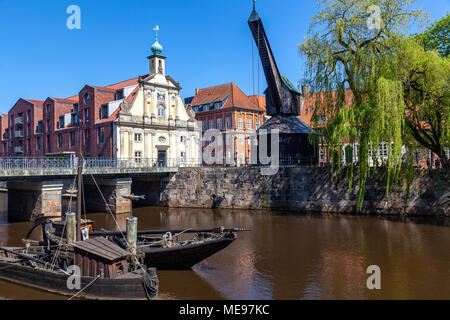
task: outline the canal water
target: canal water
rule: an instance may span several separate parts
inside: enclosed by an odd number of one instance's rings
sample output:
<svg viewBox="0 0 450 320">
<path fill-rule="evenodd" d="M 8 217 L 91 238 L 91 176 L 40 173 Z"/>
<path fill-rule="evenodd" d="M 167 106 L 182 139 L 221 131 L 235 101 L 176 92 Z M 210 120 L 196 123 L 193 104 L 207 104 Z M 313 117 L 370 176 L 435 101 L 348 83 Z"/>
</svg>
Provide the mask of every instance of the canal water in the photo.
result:
<svg viewBox="0 0 450 320">
<path fill-rule="evenodd" d="M 377 299 L 450 299 L 450 229 L 447 221 L 404 222 L 366 217 L 316 216 L 263 211 L 177 209 L 153 208 L 134 209 L 134 215 L 138 217 L 140 229 L 183 228 L 208 228 L 220 226 L 250 228 L 251 232 L 240 233 L 237 240 L 227 248 L 194 267 L 193 271 L 159 271 L 160 291 L 163 297 L 171 299 Z M 0 299 L 66 299 L 66 297 L 46 293 L 0 280 Z M 8 224 L 4 214 L 0 223 L 0 245 L 21 246 L 21 240 L 31 223 Z M 381 290 L 371 291 L 367 289 L 367 267 L 377 265 L 381 270 Z M 96 230 L 102 228 L 116 230 L 116 224 L 109 214 L 92 214 L 87 217 L 95 221 Z M 121 228 L 125 228 L 126 215 L 115 217 Z"/>
</svg>

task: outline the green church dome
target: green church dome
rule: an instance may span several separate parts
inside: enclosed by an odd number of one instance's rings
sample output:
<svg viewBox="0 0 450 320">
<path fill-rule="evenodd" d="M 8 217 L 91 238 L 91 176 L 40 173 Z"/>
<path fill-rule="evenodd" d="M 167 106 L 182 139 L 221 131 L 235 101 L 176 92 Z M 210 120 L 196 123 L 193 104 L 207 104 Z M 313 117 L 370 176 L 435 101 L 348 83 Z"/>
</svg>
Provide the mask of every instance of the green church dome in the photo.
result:
<svg viewBox="0 0 450 320">
<path fill-rule="evenodd" d="M 155 43 L 152 45 L 151 50 L 152 51 L 154 55 L 160 55 L 162 53 L 163 49 L 163 47 L 159 43 L 157 39 L 156 39 Z"/>
</svg>

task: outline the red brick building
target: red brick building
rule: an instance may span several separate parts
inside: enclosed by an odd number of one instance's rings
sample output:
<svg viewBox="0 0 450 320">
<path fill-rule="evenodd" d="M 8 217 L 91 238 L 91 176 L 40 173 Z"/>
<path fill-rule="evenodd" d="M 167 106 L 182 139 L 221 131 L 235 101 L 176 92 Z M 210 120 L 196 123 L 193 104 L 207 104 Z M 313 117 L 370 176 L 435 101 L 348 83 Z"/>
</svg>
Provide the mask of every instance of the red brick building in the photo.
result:
<svg viewBox="0 0 450 320">
<path fill-rule="evenodd" d="M 12 157 L 18 157 L 27 156 L 32 157 L 37 155 L 35 147 L 36 140 L 35 140 L 38 129 L 38 123 L 42 118 L 42 109 L 43 101 L 24 99 L 20 98 L 11 109 L 8 114 L 7 128 L 4 129 L 6 134 L 5 139 L 7 152 L 5 155 Z"/>
<path fill-rule="evenodd" d="M 332 116 L 331 114 L 325 115 L 317 114 L 317 105 L 323 105 L 326 98 L 329 104 L 334 102 L 337 96 L 337 92 L 331 92 L 331 94 L 317 93 L 310 93 L 307 88 L 303 88 L 307 93 L 306 98 L 299 117 L 304 123 L 311 127 L 318 127 L 325 126 L 327 122 Z M 438 156 L 427 149 L 419 147 L 416 151 L 414 158 L 414 163 L 417 168 L 433 168 L 442 167 Z M 350 144 L 343 140 L 341 153 L 342 165 L 353 162 L 356 163 L 358 160 L 358 155 L 359 143 Z M 388 144 L 384 142 L 379 145 L 378 150 L 374 150 L 370 157 L 376 158 L 380 164 L 388 159 Z M 319 162 L 320 166 L 326 166 L 330 164 L 331 158 L 326 144 L 321 144 L 319 150 Z M 351 106 L 353 97 L 351 90 L 346 90 L 346 103 Z M 445 148 L 447 159 L 450 159 L 450 155 L 449 148 Z M 378 165 L 372 159 L 370 165 L 374 166 Z M 318 118 L 316 122 L 313 122 L 314 118 Z"/>
<path fill-rule="evenodd" d="M 0 123 L 1 141 L 0 156 L 7 157 L 43 157 L 75 154 L 79 148 L 79 133 L 81 129 L 82 139 L 82 152 L 85 157 L 98 157 L 113 158 L 113 123 L 116 118 L 120 103 L 126 98 L 132 95 L 133 91 L 137 88 L 139 77 L 137 77 L 105 87 L 100 87 L 87 85 L 76 95 L 65 99 L 55 98 L 48 98 L 44 101 L 25 99 L 19 99 L 6 116 L 2 114 Z M 81 119 L 81 128 L 79 126 L 79 119 Z"/>
<path fill-rule="evenodd" d="M 195 95 L 190 103 L 193 111 L 196 113 L 196 120 L 200 122 L 203 132 L 212 129 L 216 129 L 224 133 L 229 133 L 228 137 L 224 136 L 226 148 L 226 156 L 230 158 L 234 157 L 240 163 L 248 162 L 251 150 L 249 136 L 250 134 L 255 132 L 264 122 L 265 106 L 259 106 L 265 99 L 255 97 L 248 97 L 234 82 L 202 89 L 197 89 Z M 217 151 L 222 153 L 223 141 L 219 141 Z M 202 144 L 205 148 L 206 143 Z"/>
<path fill-rule="evenodd" d="M 0 156 L 5 156 L 8 152 L 8 141 L 7 137 L 8 133 L 7 134 L 8 124 L 8 115 L 6 114 L 0 114 Z"/>
</svg>

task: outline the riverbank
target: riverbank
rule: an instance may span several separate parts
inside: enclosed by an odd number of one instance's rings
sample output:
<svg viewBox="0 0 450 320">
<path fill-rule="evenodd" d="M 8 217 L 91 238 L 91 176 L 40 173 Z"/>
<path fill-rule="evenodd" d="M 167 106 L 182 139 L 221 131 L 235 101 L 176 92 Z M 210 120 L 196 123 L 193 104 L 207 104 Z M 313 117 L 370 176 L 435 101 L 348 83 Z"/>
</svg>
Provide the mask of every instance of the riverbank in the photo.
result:
<svg viewBox="0 0 450 320">
<path fill-rule="evenodd" d="M 270 176 L 262 176 L 259 168 L 184 168 L 172 177 L 162 192 L 160 204 L 170 207 L 185 208 L 220 208 L 243 209 L 267 209 L 286 210 L 310 213 L 325 213 L 358 214 L 357 203 L 359 189 L 357 175 L 353 179 L 353 188 L 350 192 L 346 172 L 342 172 L 332 180 L 329 168 L 319 168 L 294 167 L 296 168 L 280 168 L 277 174 Z M 385 197 L 386 191 L 386 169 L 377 169 L 367 181 L 364 204 L 361 213 L 369 215 L 449 216 L 450 198 L 450 190 L 449 186 L 450 176 L 449 172 L 444 170 L 417 170 L 411 183 L 409 197 L 407 191 L 407 182 L 405 177 L 392 186 L 388 198 Z"/>
</svg>

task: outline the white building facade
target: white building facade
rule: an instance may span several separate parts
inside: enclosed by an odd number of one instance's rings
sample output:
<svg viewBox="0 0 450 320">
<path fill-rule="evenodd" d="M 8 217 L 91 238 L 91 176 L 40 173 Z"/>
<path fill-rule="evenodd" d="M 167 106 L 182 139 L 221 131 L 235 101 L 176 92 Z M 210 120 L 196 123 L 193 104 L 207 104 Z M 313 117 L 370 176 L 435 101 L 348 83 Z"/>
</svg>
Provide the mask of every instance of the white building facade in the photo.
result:
<svg viewBox="0 0 450 320">
<path fill-rule="evenodd" d="M 194 166 L 201 163 L 201 154 L 200 141 L 201 129 L 198 125 L 193 111 L 187 110 L 180 94 L 181 87 L 176 81 L 166 74 L 166 57 L 161 55 L 162 48 L 157 39 L 152 48 L 153 55 L 149 57 L 149 76 L 140 78 L 137 87 L 121 102 L 117 118 L 114 123 L 114 150 L 116 159 L 132 159 L 135 163 L 156 166 Z"/>
</svg>

